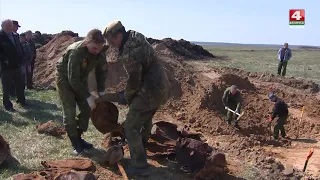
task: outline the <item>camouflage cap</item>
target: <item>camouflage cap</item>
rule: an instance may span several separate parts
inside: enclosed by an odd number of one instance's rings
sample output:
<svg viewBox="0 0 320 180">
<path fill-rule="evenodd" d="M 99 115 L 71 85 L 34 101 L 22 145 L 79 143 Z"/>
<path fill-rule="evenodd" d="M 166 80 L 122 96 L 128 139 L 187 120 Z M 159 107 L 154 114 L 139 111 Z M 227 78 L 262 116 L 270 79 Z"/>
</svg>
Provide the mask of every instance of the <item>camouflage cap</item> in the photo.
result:
<svg viewBox="0 0 320 180">
<path fill-rule="evenodd" d="M 110 23 L 104 28 L 103 33 L 104 36 L 107 36 L 108 33 L 114 34 L 115 33 L 121 29 L 121 28 L 125 28 L 124 27 L 121 22 L 122 21 L 117 21 L 119 20 L 115 21 L 114 21 Z"/>
</svg>

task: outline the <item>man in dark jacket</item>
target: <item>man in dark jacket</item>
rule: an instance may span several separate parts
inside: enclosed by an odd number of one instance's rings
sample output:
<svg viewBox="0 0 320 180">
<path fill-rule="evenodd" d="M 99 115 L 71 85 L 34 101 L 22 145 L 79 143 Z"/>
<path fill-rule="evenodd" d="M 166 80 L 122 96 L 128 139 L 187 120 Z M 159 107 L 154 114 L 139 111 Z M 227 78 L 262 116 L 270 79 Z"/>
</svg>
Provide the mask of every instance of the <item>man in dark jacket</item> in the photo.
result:
<svg viewBox="0 0 320 180">
<path fill-rule="evenodd" d="M 284 126 L 288 117 L 288 106 L 284 101 L 279 98 L 273 93 L 272 93 L 270 94 L 269 95 L 269 100 L 275 103 L 271 114 L 269 120 L 270 124 L 277 116 L 278 118 L 274 127 L 274 134 L 273 132 L 274 139 L 278 139 L 279 134 L 279 130 L 281 132 L 281 136 L 286 139 L 286 135 L 285 131 Z"/>
<path fill-rule="evenodd" d="M 16 46 L 17 52 L 21 55 L 18 55 L 22 57 L 21 62 L 22 63 L 20 67 L 20 70 L 23 72 L 20 72 L 22 80 L 25 76 L 24 75 L 24 69 L 25 69 L 23 65 L 24 61 L 24 53 L 23 49 L 22 44 L 20 41 L 19 33 L 17 32 L 20 27 L 19 22 L 15 20 L 13 20 L 13 26 L 12 33 L 14 38 L 15 44 L 15 48 Z M 12 87 L 11 96 L 14 97 L 16 96 L 17 91 L 16 87 L 17 88 L 15 84 L 13 84 Z M 25 82 L 24 80 L 20 81 L 24 84 L 20 84 L 23 86 L 23 92 L 25 88 Z"/>
<path fill-rule="evenodd" d="M 27 88 L 29 89 L 33 89 L 33 75 L 34 67 L 36 56 L 36 49 L 34 41 L 32 39 L 32 31 L 28 30 L 27 32 L 26 30 L 26 38 L 29 46 L 31 59 L 31 70 L 28 66 L 27 71 Z"/>
<path fill-rule="evenodd" d="M 0 50 L 1 72 L 2 70 L 1 77 L 3 97 L 3 104 L 6 110 L 11 111 L 15 111 L 12 104 L 10 100 L 10 93 L 12 90 L 12 84 L 16 84 L 16 90 L 18 101 L 16 101 L 22 105 L 25 105 L 25 100 L 24 91 L 22 86 L 21 69 L 20 70 L 21 65 L 21 61 L 23 57 L 21 55 L 18 51 L 16 47 L 20 45 L 17 41 L 12 32 L 13 24 L 12 20 L 4 20 L 1 25 L 2 28 L 0 32 Z"/>
<path fill-rule="evenodd" d="M 280 77 L 280 73 L 283 76 L 285 76 L 286 72 L 287 65 L 289 60 L 291 59 L 292 55 L 291 49 L 288 47 L 288 43 L 284 43 L 284 46 L 278 50 L 278 61 L 279 59 L 278 68 L 278 72 L 277 72 Z M 281 72 L 282 69 L 282 74 Z"/>
</svg>

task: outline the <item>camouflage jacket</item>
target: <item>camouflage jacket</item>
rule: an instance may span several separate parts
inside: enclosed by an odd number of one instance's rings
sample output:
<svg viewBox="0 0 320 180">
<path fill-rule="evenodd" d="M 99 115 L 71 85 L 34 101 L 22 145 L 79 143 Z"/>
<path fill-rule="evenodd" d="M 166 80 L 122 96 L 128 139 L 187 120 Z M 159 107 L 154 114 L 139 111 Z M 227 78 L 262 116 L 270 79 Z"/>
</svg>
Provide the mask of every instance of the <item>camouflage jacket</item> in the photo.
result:
<svg viewBox="0 0 320 180">
<path fill-rule="evenodd" d="M 236 106 L 237 110 L 240 106 L 241 108 L 241 95 L 239 91 L 237 91 L 233 96 L 230 91 L 231 91 L 231 87 L 228 87 L 224 92 L 222 99 L 223 104 L 225 105 L 223 106 L 227 106 L 231 104 L 236 104 L 237 108 Z"/>
<path fill-rule="evenodd" d="M 119 54 L 118 59 L 123 63 L 124 67 L 127 72 L 128 76 L 127 84 L 125 88 L 125 96 L 126 100 L 130 103 L 135 96 L 139 93 L 149 101 L 151 107 L 157 107 L 166 103 L 168 96 L 169 81 L 164 68 L 161 62 L 153 48 L 148 42 L 145 37 L 141 33 L 130 30 L 124 35 L 124 39 L 122 45 L 119 50 Z"/>
<path fill-rule="evenodd" d="M 57 62 L 56 69 L 56 82 L 58 83 L 62 81 L 68 83 L 79 97 L 83 97 L 87 98 L 90 95 L 88 91 L 88 83 L 87 81 L 89 72 L 95 69 L 97 83 L 97 87 L 99 91 L 104 91 L 105 87 L 105 81 L 107 74 L 107 64 L 105 58 L 105 53 L 101 53 L 98 55 L 94 55 L 88 52 L 87 48 L 82 46 L 83 41 L 79 41 L 74 43 L 69 46 L 61 59 Z"/>
</svg>

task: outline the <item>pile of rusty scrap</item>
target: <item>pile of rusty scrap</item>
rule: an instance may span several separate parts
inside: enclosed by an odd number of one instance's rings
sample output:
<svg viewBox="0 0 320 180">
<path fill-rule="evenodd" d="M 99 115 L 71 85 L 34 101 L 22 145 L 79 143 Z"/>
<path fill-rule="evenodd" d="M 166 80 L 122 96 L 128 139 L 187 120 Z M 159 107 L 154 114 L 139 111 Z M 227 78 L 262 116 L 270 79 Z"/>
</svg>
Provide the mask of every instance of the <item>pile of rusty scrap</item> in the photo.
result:
<svg viewBox="0 0 320 180">
<path fill-rule="evenodd" d="M 21 173 L 13 176 L 13 180 L 27 180 L 25 179 L 34 180 L 43 180 L 47 179 L 62 180 L 67 179 L 88 180 L 95 180 L 96 178 L 93 172 L 95 172 L 95 167 L 93 163 L 93 162 L 88 159 L 84 158 L 76 158 L 74 159 L 68 159 L 53 161 L 42 161 L 41 163 L 44 168 L 44 170 L 40 172 L 34 172 L 29 174 L 25 174 Z"/>
<path fill-rule="evenodd" d="M 206 177 L 214 177 L 223 174 L 227 172 L 227 164 L 225 155 L 219 150 L 209 146 L 209 145 L 201 140 L 200 134 L 186 131 L 184 128 L 180 129 L 177 125 L 167 122 L 163 121 L 159 121 L 154 124 L 147 148 L 147 154 L 150 156 L 174 156 L 181 170 L 190 173 L 195 173 L 196 179 L 202 179 Z"/>
<path fill-rule="evenodd" d="M 176 161 L 179 167 L 178 168 L 184 172 L 195 174 L 195 178 L 200 180 L 206 177 L 215 177 L 227 172 L 227 164 L 225 155 L 221 151 L 210 146 L 201 140 L 201 134 L 192 132 L 187 129 L 179 127 L 175 124 L 164 121 L 156 121 L 153 126 L 151 135 L 146 148 L 148 157 L 167 158 Z M 92 111 L 91 118 L 93 124 L 101 133 L 105 135 L 104 147 L 107 149 L 102 158 L 104 164 L 117 165 L 122 175 L 126 176 L 120 163 L 124 156 L 124 134 L 123 125 L 118 123 L 119 109 L 112 103 L 107 101 L 98 103 L 96 109 Z M 90 179 L 95 179 L 92 173 L 95 172 L 93 163 L 88 159 L 69 159 L 49 162 L 41 162 L 45 169 L 44 171 L 37 173 L 15 175 L 14 179 L 20 180 L 24 178 L 35 179 L 56 179 L 75 178 L 83 180 Z M 55 136 L 61 136 L 66 132 L 58 126 L 52 121 L 47 122 L 47 123 L 37 126 L 38 132 L 48 134 Z"/>
</svg>

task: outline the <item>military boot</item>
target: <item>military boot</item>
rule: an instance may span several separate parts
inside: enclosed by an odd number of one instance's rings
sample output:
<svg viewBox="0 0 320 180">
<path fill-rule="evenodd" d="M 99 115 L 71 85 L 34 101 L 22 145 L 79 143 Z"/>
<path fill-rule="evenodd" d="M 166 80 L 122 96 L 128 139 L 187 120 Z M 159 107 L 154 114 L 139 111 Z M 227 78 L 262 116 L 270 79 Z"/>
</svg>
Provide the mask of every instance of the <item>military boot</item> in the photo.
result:
<svg viewBox="0 0 320 180">
<path fill-rule="evenodd" d="M 73 154 L 76 155 L 81 155 L 84 151 L 84 149 L 80 142 L 78 137 L 69 137 L 70 140 L 72 144 L 73 148 Z"/>
<path fill-rule="evenodd" d="M 88 150 L 93 148 L 93 145 L 92 144 L 87 142 L 83 139 L 82 139 L 81 135 L 82 137 L 83 131 L 79 129 L 78 130 L 78 138 L 81 145 L 84 149 L 88 149 Z"/>
</svg>

